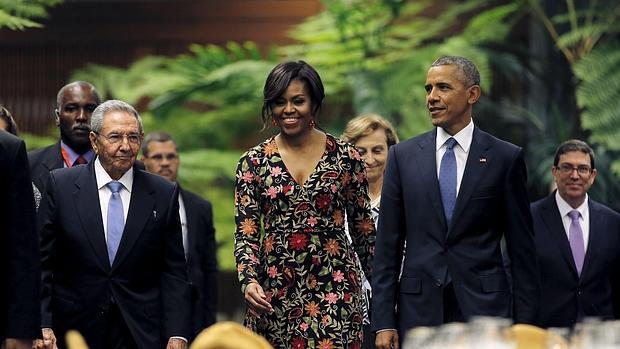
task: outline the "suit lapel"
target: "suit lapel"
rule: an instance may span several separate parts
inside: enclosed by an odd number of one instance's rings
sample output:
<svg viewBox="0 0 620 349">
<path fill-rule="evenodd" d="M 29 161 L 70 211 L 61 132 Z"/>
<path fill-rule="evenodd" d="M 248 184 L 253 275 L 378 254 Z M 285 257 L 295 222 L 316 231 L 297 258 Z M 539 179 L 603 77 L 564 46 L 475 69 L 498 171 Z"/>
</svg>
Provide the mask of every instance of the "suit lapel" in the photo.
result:
<svg viewBox="0 0 620 349">
<path fill-rule="evenodd" d="M 73 198 L 76 214 L 79 218 L 82 229 L 85 233 L 100 263 L 104 270 L 110 269 L 103 225 L 101 209 L 99 203 L 99 195 L 95 177 L 93 161 L 81 172 L 75 183 L 76 189 L 73 193 Z"/>
<path fill-rule="evenodd" d="M 50 156 L 45 156 L 42 160 L 42 164 L 48 171 L 48 172 L 58 168 L 63 168 L 64 165 L 61 150 L 61 144 L 59 140 L 54 147 L 50 149 Z"/>
<path fill-rule="evenodd" d="M 187 239 L 186 253 L 188 260 L 193 257 L 192 254 L 193 249 L 191 247 L 196 245 L 195 229 L 197 220 L 196 213 L 194 209 L 195 205 L 193 204 L 189 195 L 185 191 L 181 189 L 180 192 L 184 205 L 186 217 Z"/>
<path fill-rule="evenodd" d="M 139 170 L 135 170 L 131 196 L 127 218 L 124 228 L 119 248 L 113 263 L 113 268 L 117 268 L 118 266 L 131 250 L 133 246 L 143 230 L 148 220 L 152 215 L 156 215 L 154 205 L 153 190 L 148 188 L 145 182 L 144 174 Z M 155 217 L 155 219 L 164 219 L 164 217 L 159 218 Z"/>
<path fill-rule="evenodd" d="M 589 232 L 588 243 L 581 275 L 582 278 L 596 261 L 596 251 L 602 251 L 606 248 L 601 245 L 605 243 L 604 238 L 601 234 L 604 234 L 606 224 L 604 215 L 600 213 L 599 207 L 592 203 L 592 201 L 588 199 L 589 215 Z"/>
<path fill-rule="evenodd" d="M 563 222 L 555 200 L 555 192 L 548 196 L 543 203 L 541 216 L 552 239 L 558 246 L 565 261 L 575 276 L 578 277 L 578 275 L 574 261 L 569 241 L 567 237 Z"/>
<path fill-rule="evenodd" d="M 484 177 L 484 173 L 487 167 L 492 165 L 493 158 L 489 155 L 490 151 L 491 145 L 486 135 L 482 133 L 476 126 L 473 132 L 471 144 L 465 167 L 452 217 L 451 226 L 448 230 L 452 230 L 452 226 L 458 221 L 459 217 L 466 207 L 480 178 Z M 484 158 L 487 161 L 480 161 Z"/>
<path fill-rule="evenodd" d="M 420 160 L 420 164 L 421 178 L 429 196 L 430 200 L 439 219 L 441 221 L 445 232 L 446 223 L 437 175 L 436 152 L 436 135 L 437 129 L 435 128 L 433 132 L 428 132 L 426 137 L 418 144 L 421 153 Z"/>
</svg>

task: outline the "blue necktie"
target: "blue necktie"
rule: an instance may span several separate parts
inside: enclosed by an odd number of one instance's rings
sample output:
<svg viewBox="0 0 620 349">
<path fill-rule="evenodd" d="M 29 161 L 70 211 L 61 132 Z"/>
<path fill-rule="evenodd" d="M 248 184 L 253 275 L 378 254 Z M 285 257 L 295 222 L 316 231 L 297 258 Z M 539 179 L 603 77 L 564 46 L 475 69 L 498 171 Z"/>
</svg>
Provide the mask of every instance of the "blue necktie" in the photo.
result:
<svg viewBox="0 0 620 349">
<path fill-rule="evenodd" d="M 112 265 L 121 240 L 124 227 L 124 219 L 123 204 L 120 195 L 120 191 L 124 185 L 117 181 L 110 181 L 107 185 L 112 192 L 108 205 L 107 220 L 107 233 L 108 237 L 107 242 L 107 246 L 110 265 Z"/>
<path fill-rule="evenodd" d="M 447 147 L 440 164 L 439 181 L 440 188 L 445 217 L 448 225 L 450 225 L 453 211 L 456 201 L 457 173 L 457 168 L 455 155 L 453 149 L 457 143 L 455 139 L 451 137 L 446 142 Z"/>
</svg>

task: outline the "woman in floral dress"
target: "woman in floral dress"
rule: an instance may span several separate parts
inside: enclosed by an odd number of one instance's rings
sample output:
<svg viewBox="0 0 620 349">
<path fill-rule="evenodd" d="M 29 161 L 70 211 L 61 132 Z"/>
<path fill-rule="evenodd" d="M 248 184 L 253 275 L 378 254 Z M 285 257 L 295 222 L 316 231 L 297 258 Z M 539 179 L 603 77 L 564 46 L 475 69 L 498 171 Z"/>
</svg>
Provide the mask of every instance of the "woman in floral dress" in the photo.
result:
<svg viewBox="0 0 620 349">
<path fill-rule="evenodd" d="M 363 266 L 365 274 L 370 276 L 370 262 L 374 247 L 375 231 L 368 198 L 367 180 L 362 159 L 353 147 L 316 128 L 316 119 L 324 97 L 323 86 L 317 72 L 304 61 L 281 63 L 269 73 L 264 90 L 263 120 L 279 128 L 279 133 L 251 149 L 242 156 L 237 167 L 235 196 L 236 214 L 235 253 L 239 278 L 248 307 L 246 325 L 266 338 L 276 348 L 360 348 L 362 343 L 362 294 L 359 265 Z M 343 230 L 347 220 L 353 243 L 349 242 Z"/>
</svg>

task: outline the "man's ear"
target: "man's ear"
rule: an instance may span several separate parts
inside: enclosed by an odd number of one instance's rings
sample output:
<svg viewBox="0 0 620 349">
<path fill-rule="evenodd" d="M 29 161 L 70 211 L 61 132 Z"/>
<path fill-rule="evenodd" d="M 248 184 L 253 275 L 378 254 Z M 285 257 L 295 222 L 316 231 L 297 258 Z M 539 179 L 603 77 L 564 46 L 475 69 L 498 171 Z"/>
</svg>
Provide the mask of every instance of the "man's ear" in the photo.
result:
<svg viewBox="0 0 620 349">
<path fill-rule="evenodd" d="M 470 86 L 468 90 L 468 102 L 471 106 L 477 102 L 481 95 L 481 90 L 480 86 L 475 84 L 475 85 Z"/>
<path fill-rule="evenodd" d="M 57 108 L 54 110 L 55 118 L 55 123 L 58 128 L 60 124 L 60 118 L 59 120 L 60 115 L 58 114 L 60 114 L 58 109 Z"/>
<path fill-rule="evenodd" d="M 91 143 L 91 146 L 95 153 L 98 154 L 98 147 L 96 143 L 96 138 L 97 136 L 92 130 L 89 134 L 89 139 Z"/>
</svg>

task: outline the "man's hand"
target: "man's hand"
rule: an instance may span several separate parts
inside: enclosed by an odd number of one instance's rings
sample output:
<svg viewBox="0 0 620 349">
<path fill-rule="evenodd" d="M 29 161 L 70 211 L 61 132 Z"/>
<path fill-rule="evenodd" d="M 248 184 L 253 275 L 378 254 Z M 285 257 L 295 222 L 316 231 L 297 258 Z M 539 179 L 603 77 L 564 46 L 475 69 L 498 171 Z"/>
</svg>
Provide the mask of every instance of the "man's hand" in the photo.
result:
<svg viewBox="0 0 620 349">
<path fill-rule="evenodd" d="M 33 342 L 32 348 L 35 349 L 58 349 L 57 344 L 56 338 L 52 329 L 50 328 L 43 328 L 42 331 L 42 338 L 44 339 L 38 339 Z"/>
<path fill-rule="evenodd" d="M 396 330 L 383 330 L 383 331 L 376 333 L 375 345 L 377 349 L 399 349 L 399 339 L 398 334 Z"/>
<path fill-rule="evenodd" d="M 248 306 L 251 313 L 256 316 L 259 316 L 260 313 L 273 312 L 273 309 L 271 305 L 267 300 L 263 289 L 258 283 L 252 282 L 246 287 L 245 292 L 245 300 Z"/>
<path fill-rule="evenodd" d="M 33 344 L 33 341 L 29 339 L 25 339 L 7 338 L 3 344 L 1 348 L 4 349 L 28 349 L 32 348 Z"/>
<path fill-rule="evenodd" d="M 187 342 L 179 338 L 170 338 L 167 344 L 166 349 L 187 349 Z"/>
</svg>

